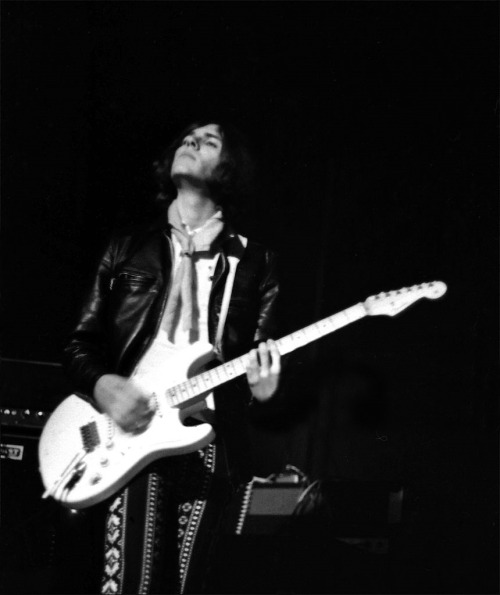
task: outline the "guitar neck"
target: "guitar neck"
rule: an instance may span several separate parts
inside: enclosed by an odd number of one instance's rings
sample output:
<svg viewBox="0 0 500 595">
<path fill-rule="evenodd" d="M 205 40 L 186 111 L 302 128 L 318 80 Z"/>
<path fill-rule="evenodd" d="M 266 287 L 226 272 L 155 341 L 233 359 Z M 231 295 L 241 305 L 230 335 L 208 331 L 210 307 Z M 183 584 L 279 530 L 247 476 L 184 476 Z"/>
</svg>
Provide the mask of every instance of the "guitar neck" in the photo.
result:
<svg viewBox="0 0 500 595">
<path fill-rule="evenodd" d="M 237 358 L 206 371 L 179 384 L 166 390 L 166 396 L 171 406 L 189 405 L 191 401 L 195 401 L 197 397 L 221 385 L 246 373 L 248 361 L 248 353 Z M 276 343 L 279 353 L 283 356 L 366 316 L 367 312 L 362 302 L 281 338 Z"/>
<path fill-rule="evenodd" d="M 300 330 L 294 332 L 276 341 L 280 355 L 285 355 L 320 338 L 364 317 L 367 313 L 362 303 L 359 303 L 349 308 L 310 325 Z"/>
</svg>

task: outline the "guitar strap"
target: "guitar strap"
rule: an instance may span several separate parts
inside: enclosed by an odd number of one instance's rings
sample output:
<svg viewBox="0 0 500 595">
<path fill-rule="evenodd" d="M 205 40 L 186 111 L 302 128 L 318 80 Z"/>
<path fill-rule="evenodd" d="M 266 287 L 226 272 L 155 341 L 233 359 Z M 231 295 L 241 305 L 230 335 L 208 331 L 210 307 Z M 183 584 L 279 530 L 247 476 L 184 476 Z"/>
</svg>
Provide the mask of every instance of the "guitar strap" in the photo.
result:
<svg viewBox="0 0 500 595">
<path fill-rule="evenodd" d="M 228 255 L 229 271 L 225 286 L 221 307 L 221 309 L 214 347 L 214 350 L 218 358 L 222 360 L 222 337 L 226 319 L 237 267 L 243 253 L 243 252 L 247 245 L 248 239 L 240 235 L 238 235 L 242 249 L 241 249 L 239 254 Z"/>
</svg>

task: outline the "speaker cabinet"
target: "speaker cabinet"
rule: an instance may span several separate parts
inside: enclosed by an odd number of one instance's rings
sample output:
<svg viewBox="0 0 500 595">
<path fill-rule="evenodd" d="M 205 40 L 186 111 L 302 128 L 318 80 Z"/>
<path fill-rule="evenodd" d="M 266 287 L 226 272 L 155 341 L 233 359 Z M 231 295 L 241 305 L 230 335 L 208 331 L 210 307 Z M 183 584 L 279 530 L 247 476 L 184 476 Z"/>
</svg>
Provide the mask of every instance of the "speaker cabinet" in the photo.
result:
<svg viewBox="0 0 500 595">
<path fill-rule="evenodd" d="M 38 448 L 39 430 L 30 432 L 28 428 L 2 427 L 0 452 L 1 456 L 0 527 L 0 593 L 85 593 L 96 592 L 96 558 L 99 554 L 96 548 L 93 511 L 72 512 L 51 499 L 42 499 L 43 488 L 38 469 Z"/>
</svg>

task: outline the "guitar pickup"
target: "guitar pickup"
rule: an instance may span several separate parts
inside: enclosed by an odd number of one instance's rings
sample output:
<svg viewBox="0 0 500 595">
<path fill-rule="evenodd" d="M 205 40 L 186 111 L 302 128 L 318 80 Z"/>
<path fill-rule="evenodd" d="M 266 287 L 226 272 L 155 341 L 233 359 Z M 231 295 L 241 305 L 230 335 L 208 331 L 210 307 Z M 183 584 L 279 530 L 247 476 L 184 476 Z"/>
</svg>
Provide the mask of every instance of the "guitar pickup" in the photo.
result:
<svg viewBox="0 0 500 595">
<path fill-rule="evenodd" d="M 96 422 L 92 421 L 85 425 L 80 427 L 80 431 L 84 450 L 88 453 L 92 452 L 100 443 L 100 439 L 98 431 Z"/>
</svg>

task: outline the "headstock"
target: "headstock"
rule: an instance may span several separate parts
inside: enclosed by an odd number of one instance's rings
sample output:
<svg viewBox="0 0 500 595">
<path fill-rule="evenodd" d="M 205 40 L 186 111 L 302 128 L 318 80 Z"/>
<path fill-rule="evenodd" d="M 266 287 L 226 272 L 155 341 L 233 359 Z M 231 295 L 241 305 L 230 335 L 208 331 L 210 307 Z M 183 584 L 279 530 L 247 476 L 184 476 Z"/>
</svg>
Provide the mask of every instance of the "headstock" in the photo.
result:
<svg viewBox="0 0 500 595">
<path fill-rule="evenodd" d="M 369 297 L 363 304 L 368 315 L 385 315 L 394 316 L 418 300 L 423 298 L 432 299 L 437 299 L 443 296 L 447 292 L 447 287 L 445 283 L 441 281 L 434 281 L 383 293 Z"/>
</svg>

